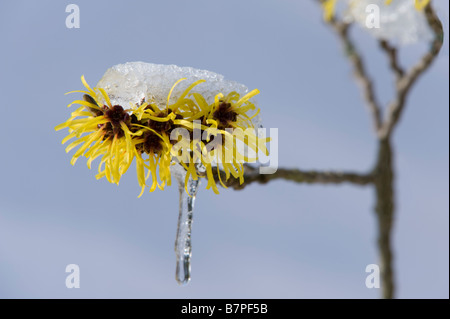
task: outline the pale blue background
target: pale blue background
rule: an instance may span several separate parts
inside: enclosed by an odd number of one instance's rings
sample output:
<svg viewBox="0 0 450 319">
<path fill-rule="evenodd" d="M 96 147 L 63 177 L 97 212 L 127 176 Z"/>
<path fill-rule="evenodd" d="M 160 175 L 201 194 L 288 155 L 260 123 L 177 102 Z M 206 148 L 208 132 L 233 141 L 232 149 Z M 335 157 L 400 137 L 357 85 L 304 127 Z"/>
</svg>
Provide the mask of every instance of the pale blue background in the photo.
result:
<svg viewBox="0 0 450 319">
<path fill-rule="evenodd" d="M 179 287 L 174 279 L 175 259 L 173 249 L 176 228 L 178 199 L 176 186 L 138 198 L 139 189 L 133 169 L 122 181 L 120 187 L 96 179 L 81 159 L 74 168 L 60 143 L 65 133 L 52 129 L 69 116 L 66 106 L 75 96 L 64 96 L 65 92 L 81 88 L 80 77 L 83 73 L 91 84 L 95 84 L 110 66 L 129 61 L 141 61 L 189 66 L 212 70 L 263 92 L 258 97 L 265 127 L 279 127 L 279 160 L 281 166 L 308 169 L 347 169 L 365 171 L 373 165 L 376 146 L 369 118 L 351 74 L 351 70 L 332 31 L 323 24 L 318 6 L 313 1 L 275 0 L 179 1 L 80 1 L 81 29 L 67 29 L 65 25 L 67 1 L 1 1 L 0 8 L 1 177 L 0 182 L 0 297 L 7 298 L 111 298 L 313 298 L 377 298 L 380 291 L 365 288 L 366 264 L 377 263 L 373 189 L 350 186 L 322 186 L 300 185 L 279 181 L 264 185 L 253 185 L 242 191 L 223 190 L 219 196 L 203 189 L 199 192 L 193 232 L 193 280 L 187 287 Z M 417 84 L 409 100 L 405 115 L 395 134 L 398 207 L 395 226 L 394 245 L 399 298 L 428 297 L 448 298 L 449 266 L 449 113 L 449 53 L 447 39 L 442 53 L 431 69 Z M 369 70 L 377 79 L 377 88 L 386 103 L 393 94 L 385 57 L 381 55 L 374 40 L 356 28 L 354 35 L 370 62 Z M 81 289 L 65 288 L 65 265 L 77 263 L 81 269 Z M 409 63 L 417 59 L 426 47 L 418 45 L 402 50 L 402 58 Z M 448 31 L 448 1 L 436 0 L 436 5 Z"/>
</svg>

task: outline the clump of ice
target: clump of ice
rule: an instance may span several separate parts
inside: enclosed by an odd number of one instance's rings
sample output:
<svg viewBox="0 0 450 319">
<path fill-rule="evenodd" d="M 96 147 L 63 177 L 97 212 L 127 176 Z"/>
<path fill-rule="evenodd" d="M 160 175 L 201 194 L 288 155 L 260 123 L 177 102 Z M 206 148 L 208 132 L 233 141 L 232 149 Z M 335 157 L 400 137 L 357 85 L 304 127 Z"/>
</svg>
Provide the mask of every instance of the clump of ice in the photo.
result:
<svg viewBox="0 0 450 319">
<path fill-rule="evenodd" d="M 202 79 L 206 80 L 206 83 L 198 84 L 191 92 L 201 93 L 206 99 L 208 103 L 212 103 L 216 94 L 221 92 L 225 95 L 232 91 L 236 91 L 240 94 L 244 94 L 248 92 L 247 87 L 234 81 L 225 80 L 224 76 L 210 71 L 197 69 L 190 67 L 181 67 L 174 65 L 167 65 L 139 62 L 130 62 L 122 64 L 116 65 L 107 70 L 102 79 L 98 82 L 97 87 L 103 88 L 109 95 L 113 103 L 124 105 L 139 103 L 141 99 L 145 97 L 147 101 L 155 102 L 162 109 L 166 107 L 167 97 L 170 90 L 176 81 L 182 78 L 187 78 L 186 80 L 179 83 L 173 92 L 171 96 L 170 102 L 173 103 L 189 85 L 198 80 Z"/>
<path fill-rule="evenodd" d="M 106 71 L 104 75 L 96 86 L 104 89 L 108 95 L 113 105 L 117 104 L 126 107 L 140 103 L 144 97 L 146 102 L 152 102 L 157 104 L 161 109 L 165 109 L 167 101 L 167 97 L 173 85 L 181 78 L 187 79 L 179 83 L 171 94 L 170 103 L 174 103 L 189 85 L 198 80 L 202 79 L 207 81 L 193 88 L 192 93 L 201 93 L 209 104 L 214 102 L 215 96 L 219 93 L 226 95 L 234 90 L 242 96 L 249 92 L 248 88 L 244 85 L 234 81 L 226 80 L 223 75 L 211 71 L 173 65 L 168 65 L 138 62 L 127 62 L 127 63 L 115 65 Z M 258 115 L 253 121 L 254 127 L 260 127 L 260 119 Z M 253 115 L 250 110 L 248 115 Z M 252 102 L 256 104 L 253 98 Z"/>
<path fill-rule="evenodd" d="M 414 0 L 396 0 L 387 6 L 384 0 L 350 0 L 348 13 L 345 19 L 351 21 L 355 21 L 374 36 L 378 39 L 386 40 L 403 45 L 415 43 L 421 41 L 428 41 L 432 39 L 433 35 L 432 31 L 427 22 L 424 12 L 416 9 Z M 370 13 L 366 12 L 366 8 L 372 4 L 377 5 L 380 9 L 380 28 L 368 28 L 366 25 L 367 18 Z"/>
</svg>

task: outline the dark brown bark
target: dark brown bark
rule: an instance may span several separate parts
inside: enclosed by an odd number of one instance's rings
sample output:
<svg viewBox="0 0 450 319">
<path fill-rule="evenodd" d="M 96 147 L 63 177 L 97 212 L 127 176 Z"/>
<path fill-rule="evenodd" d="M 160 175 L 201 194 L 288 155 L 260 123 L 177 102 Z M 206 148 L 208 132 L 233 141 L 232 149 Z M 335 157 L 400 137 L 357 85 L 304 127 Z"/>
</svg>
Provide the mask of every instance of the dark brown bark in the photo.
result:
<svg viewBox="0 0 450 319">
<path fill-rule="evenodd" d="M 382 291 L 383 298 L 393 299 L 395 293 L 394 289 L 395 285 L 394 281 L 394 277 L 392 243 L 392 233 L 395 209 L 394 180 L 393 156 L 391 143 L 389 139 L 380 140 L 378 154 L 378 160 L 374 172 L 374 183 L 376 195 L 376 201 L 375 210 L 378 223 L 378 245 L 380 260 Z"/>
</svg>

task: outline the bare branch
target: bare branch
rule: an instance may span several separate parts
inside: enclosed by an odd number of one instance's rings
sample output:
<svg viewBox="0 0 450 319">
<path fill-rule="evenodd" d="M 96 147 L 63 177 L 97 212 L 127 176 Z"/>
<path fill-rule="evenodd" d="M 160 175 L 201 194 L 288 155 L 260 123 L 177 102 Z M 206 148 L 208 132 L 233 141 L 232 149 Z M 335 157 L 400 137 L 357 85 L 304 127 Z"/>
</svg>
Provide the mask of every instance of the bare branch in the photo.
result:
<svg viewBox="0 0 450 319">
<path fill-rule="evenodd" d="M 378 158 L 374 173 L 375 181 L 376 203 L 375 207 L 378 223 L 378 246 L 380 258 L 382 285 L 382 292 L 383 298 L 390 299 L 394 298 L 395 294 L 395 280 L 393 263 L 394 255 L 392 249 L 392 233 L 395 211 L 394 175 L 393 162 L 393 155 L 391 143 L 389 139 L 379 141 Z"/>
<path fill-rule="evenodd" d="M 389 44 L 388 41 L 384 40 L 380 40 L 379 42 L 381 50 L 385 51 L 388 57 L 391 71 L 394 73 L 396 80 L 397 83 L 401 80 L 404 75 L 404 71 L 400 66 L 397 57 L 397 49 Z"/>
<path fill-rule="evenodd" d="M 373 118 L 375 128 L 377 133 L 379 146 L 377 161 L 373 173 L 368 175 L 357 175 L 375 186 L 376 196 L 376 210 L 378 221 L 378 245 L 382 270 L 383 292 L 383 298 L 393 298 L 395 294 L 395 280 L 393 263 L 392 238 L 392 233 L 395 211 L 395 204 L 394 183 L 395 173 L 393 167 L 393 152 L 391 142 L 392 133 L 399 121 L 406 105 L 406 99 L 416 81 L 430 66 L 438 54 L 442 46 L 444 35 L 442 24 L 429 3 L 425 10 L 427 20 L 434 33 L 434 37 L 429 50 L 418 62 L 415 66 L 406 73 L 400 66 L 397 56 L 397 49 L 389 45 L 388 41 L 380 41 L 380 47 L 387 54 L 391 70 L 395 76 L 396 94 L 394 101 L 390 104 L 384 121 L 381 120 L 381 108 L 376 100 L 373 85 L 365 70 L 362 59 L 356 50 L 348 34 L 348 24 L 332 19 L 329 23 L 336 31 L 344 47 L 347 51 L 349 59 L 353 65 L 356 79 L 362 84 L 362 88 L 365 99 Z M 316 0 L 321 4 L 325 0 Z M 355 174 L 350 174 L 353 180 Z"/>
<path fill-rule="evenodd" d="M 259 183 L 263 184 L 275 180 L 280 179 L 290 181 L 297 183 L 316 184 L 334 184 L 349 183 L 362 186 L 370 184 L 374 182 L 373 174 L 367 174 L 348 172 L 336 172 L 304 171 L 296 169 L 288 169 L 280 168 L 273 174 L 264 175 L 259 173 L 259 169 L 245 164 L 244 184 L 240 184 L 238 179 L 230 177 L 228 181 L 225 181 L 225 174 L 221 171 L 221 178 L 225 185 L 234 189 L 239 190 L 252 183 Z M 216 181 L 219 183 L 219 178 L 215 176 Z"/>
<path fill-rule="evenodd" d="M 405 107 L 406 102 L 406 98 L 410 90 L 417 80 L 430 66 L 437 56 L 442 46 L 444 34 L 442 24 L 432 8 L 429 4 L 425 9 L 427 20 L 434 33 L 434 39 L 431 44 L 430 49 L 410 71 L 400 79 L 397 82 L 397 91 L 395 99 L 389 106 L 383 126 L 380 132 L 380 138 L 386 138 L 391 135 L 395 127 L 398 123 Z"/>
<path fill-rule="evenodd" d="M 328 22 L 335 30 L 347 54 L 349 60 L 352 64 L 355 78 L 359 82 L 362 93 L 371 115 L 375 132 L 378 133 L 382 126 L 381 115 L 381 107 L 377 100 L 374 90 L 374 86 L 372 81 L 368 75 L 361 56 L 356 49 L 355 46 L 348 33 L 349 27 L 348 23 L 338 21 L 333 18 Z"/>
</svg>

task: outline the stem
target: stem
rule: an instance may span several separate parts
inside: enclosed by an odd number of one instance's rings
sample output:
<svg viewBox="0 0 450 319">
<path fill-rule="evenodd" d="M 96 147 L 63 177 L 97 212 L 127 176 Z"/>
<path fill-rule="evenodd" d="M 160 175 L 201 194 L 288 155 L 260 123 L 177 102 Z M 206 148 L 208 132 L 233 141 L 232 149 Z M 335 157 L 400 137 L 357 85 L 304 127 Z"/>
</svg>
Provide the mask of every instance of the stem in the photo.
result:
<svg viewBox="0 0 450 319">
<path fill-rule="evenodd" d="M 393 182 L 394 180 L 392 147 L 389 139 L 382 139 L 379 144 L 378 161 L 375 170 L 375 178 L 376 202 L 375 210 L 378 222 L 378 244 L 380 260 L 382 283 L 382 292 L 383 298 L 390 299 L 394 298 L 394 282 L 393 255 L 391 247 L 392 236 L 392 230 L 395 208 Z"/>
<path fill-rule="evenodd" d="M 280 168 L 273 174 L 264 175 L 259 173 L 259 168 L 246 165 L 245 164 L 244 183 L 240 184 L 239 179 L 236 179 L 231 176 L 227 181 L 226 178 L 225 173 L 221 172 L 221 179 L 227 187 L 230 187 L 236 190 L 240 190 L 253 183 L 259 183 L 264 184 L 274 180 L 281 179 L 297 183 L 316 184 L 337 184 L 348 183 L 363 186 L 373 184 L 374 178 L 371 173 L 348 172 L 330 171 L 318 171 L 310 170 L 310 171 L 295 169 Z M 216 173 L 214 176 L 217 182 L 220 181 Z"/>
</svg>

